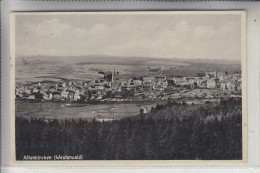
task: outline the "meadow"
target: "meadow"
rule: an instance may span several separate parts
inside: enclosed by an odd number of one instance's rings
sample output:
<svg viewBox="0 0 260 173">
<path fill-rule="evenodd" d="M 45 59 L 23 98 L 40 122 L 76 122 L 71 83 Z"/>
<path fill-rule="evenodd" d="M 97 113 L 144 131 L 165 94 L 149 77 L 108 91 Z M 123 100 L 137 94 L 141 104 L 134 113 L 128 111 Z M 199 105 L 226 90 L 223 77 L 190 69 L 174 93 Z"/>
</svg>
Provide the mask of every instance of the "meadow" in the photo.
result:
<svg viewBox="0 0 260 173">
<path fill-rule="evenodd" d="M 47 103 L 37 102 L 21 102 L 18 104 L 16 104 L 16 111 L 15 113 L 16 117 L 33 118 L 57 119 L 85 119 L 89 120 L 94 118 L 105 119 L 121 119 L 125 117 L 136 115 L 140 112 L 141 107 L 146 107 L 149 111 L 152 107 L 157 105 L 154 103 L 112 103 L 108 104 L 103 103 L 95 104 L 82 104 L 82 106 L 73 107 L 61 107 L 62 103 L 55 103 L 51 102 Z"/>
</svg>

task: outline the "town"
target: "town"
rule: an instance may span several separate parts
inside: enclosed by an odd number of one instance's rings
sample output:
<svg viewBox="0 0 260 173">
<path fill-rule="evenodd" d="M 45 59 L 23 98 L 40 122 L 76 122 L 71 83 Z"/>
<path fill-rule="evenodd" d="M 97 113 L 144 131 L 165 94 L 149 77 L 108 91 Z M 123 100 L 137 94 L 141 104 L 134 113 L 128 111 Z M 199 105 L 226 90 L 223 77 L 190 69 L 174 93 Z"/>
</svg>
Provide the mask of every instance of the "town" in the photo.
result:
<svg viewBox="0 0 260 173">
<path fill-rule="evenodd" d="M 60 82 L 48 81 L 26 83 L 20 84 L 16 84 L 16 99 L 27 100 L 55 101 L 72 102 L 81 102 L 122 101 L 153 101 L 184 98 L 203 99 L 212 99 L 226 96 L 235 97 L 241 97 L 241 72 L 238 72 L 230 74 L 221 72 L 216 72 L 198 73 L 195 77 L 169 76 L 162 76 L 162 75 L 135 77 L 130 78 L 120 74 L 114 68 L 113 72 L 107 72 L 99 71 L 97 72 L 100 77 L 101 78 L 84 81 L 74 80 L 64 80 Z"/>
</svg>

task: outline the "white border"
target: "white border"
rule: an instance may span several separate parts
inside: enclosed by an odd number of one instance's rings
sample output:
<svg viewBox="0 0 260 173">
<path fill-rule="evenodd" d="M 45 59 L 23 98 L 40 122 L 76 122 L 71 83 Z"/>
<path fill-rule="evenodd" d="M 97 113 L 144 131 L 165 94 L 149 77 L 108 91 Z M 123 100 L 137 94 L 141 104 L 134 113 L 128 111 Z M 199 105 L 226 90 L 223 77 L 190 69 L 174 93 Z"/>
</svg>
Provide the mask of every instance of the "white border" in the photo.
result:
<svg viewBox="0 0 260 173">
<path fill-rule="evenodd" d="M 11 131 L 11 164 L 14 165 L 22 165 L 20 164 L 29 165 L 56 165 L 54 166 L 73 165 L 78 166 L 95 165 L 99 166 L 100 165 L 218 165 L 241 164 L 246 164 L 247 162 L 247 98 L 247 88 L 246 49 L 246 11 L 137 11 L 130 11 L 124 12 L 121 11 L 117 12 L 48 12 L 23 12 L 25 13 L 18 12 L 14 12 L 10 13 L 10 50 L 11 54 L 10 59 L 11 64 L 10 65 L 11 71 L 10 78 L 11 82 L 10 87 L 10 95 L 11 103 L 10 101 Z M 37 15 L 56 15 L 54 14 L 64 15 L 62 16 L 71 15 L 85 15 L 86 17 L 89 15 L 105 15 L 109 14 L 114 15 L 146 15 L 150 14 L 159 15 L 179 15 L 183 14 L 196 15 L 240 15 L 241 33 L 240 37 L 241 41 L 241 47 L 240 49 L 241 53 L 240 62 L 241 60 L 242 78 L 242 133 L 242 160 L 99 160 L 65 161 L 16 161 L 15 158 L 15 92 L 15 50 L 16 52 L 15 45 L 15 30 L 18 29 L 15 25 L 16 21 L 16 16 L 27 15 Z M 230 48 L 232 49 L 232 45 Z"/>
<path fill-rule="evenodd" d="M 100 167 L 88 166 L 87 171 L 96 172 L 106 171 L 107 172 L 129 172 L 135 170 L 135 172 L 156 172 L 161 171 L 170 172 L 174 171 L 179 172 L 183 171 L 188 172 L 216 172 L 221 170 L 221 172 L 259 172 L 260 157 L 259 148 L 260 145 L 259 140 L 259 79 L 260 39 L 260 2 L 173 2 L 160 2 L 156 1 L 150 2 L 138 2 L 124 1 L 116 2 L 112 1 L 82 2 L 73 2 L 69 1 L 61 2 L 50 2 L 42 1 L 32 2 L 16 1 L 8 2 L 1 2 L 1 17 L 2 23 L 1 27 L 2 31 L 1 36 L 1 59 L 2 57 L 1 72 L 2 77 L 1 80 L 1 105 L 1 116 L 2 120 L 1 129 L 2 136 L 1 137 L 2 144 L 1 145 L 2 154 L 1 163 L 3 172 L 45 172 L 49 171 L 62 172 L 70 172 L 74 171 L 81 172 L 86 171 L 82 168 L 72 167 L 64 169 L 60 169 L 63 167 L 48 167 L 50 168 L 36 167 L 13 167 L 9 166 L 10 156 L 10 143 L 8 142 L 10 138 L 10 94 L 10 79 L 9 28 L 9 12 L 12 11 L 68 11 L 105 10 L 247 10 L 247 43 L 248 95 L 248 164 L 241 166 L 236 165 L 224 166 L 140 166 L 106 166 Z"/>
</svg>

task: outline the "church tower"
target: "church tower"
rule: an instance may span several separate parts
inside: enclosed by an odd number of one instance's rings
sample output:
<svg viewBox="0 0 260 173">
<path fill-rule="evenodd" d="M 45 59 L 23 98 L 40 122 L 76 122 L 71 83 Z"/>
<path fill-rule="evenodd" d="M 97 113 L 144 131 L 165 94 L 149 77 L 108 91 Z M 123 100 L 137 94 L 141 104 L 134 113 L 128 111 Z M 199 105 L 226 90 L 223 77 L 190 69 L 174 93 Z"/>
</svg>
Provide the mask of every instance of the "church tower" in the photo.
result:
<svg viewBox="0 0 260 173">
<path fill-rule="evenodd" d="M 112 83 L 114 81 L 116 76 L 116 73 L 115 68 L 112 74 Z"/>
</svg>

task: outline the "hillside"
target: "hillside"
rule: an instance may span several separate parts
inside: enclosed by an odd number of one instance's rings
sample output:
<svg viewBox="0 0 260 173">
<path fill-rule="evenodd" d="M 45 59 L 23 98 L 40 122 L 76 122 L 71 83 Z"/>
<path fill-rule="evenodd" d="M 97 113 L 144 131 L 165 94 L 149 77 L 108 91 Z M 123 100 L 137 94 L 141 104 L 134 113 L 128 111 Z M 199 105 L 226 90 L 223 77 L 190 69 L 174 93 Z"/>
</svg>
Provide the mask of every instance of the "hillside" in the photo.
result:
<svg viewBox="0 0 260 173">
<path fill-rule="evenodd" d="M 55 120 L 33 119 L 16 118 L 16 137 L 16 156 L 17 160 L 22 160 L 25 155 L 45 155 L 49 156 L 60 155 L 83 155 L 83 160 L 237 160 L 242 159 L 242 112 L 241 99 L 222 100 L 220 104 L 212 103 L 208 103 L 204 105 L 189 105 L 170 102 L 165 105 L 157 105 L 150 113 L 108 122 L 99 122 L 94 119 L 89 121 L 83 119 L 77 120 Z"/>
<path fill-rule="evenodd" d="M 159 58 L 137 57 L 114 57 L 99 55 L 91 56 L 62 57 L 39 56 L 35 57 L 20 57 L 16 59 L 16 79 L 22 82 L 26 81 L 29 82 L 33 81 L 50 80 L 58 79 L 81 80 L 92 79 L 97 77 L 97 71 L 113 71 L 114 69 L 122 74 L 126 74 L 129 76 L 136 77 L 153 75 L 172 76 L 170 75 L 191 76 L 195 76 L 199 73 L 203 73 L 213 71 L 233 73 L 237 71 L 241 71 L 241 64 L 237 62 L 229 61 L 203 60 L 172 59 Z M 156 70 L 149 70 L 154 69 Z"/>
</svg>

